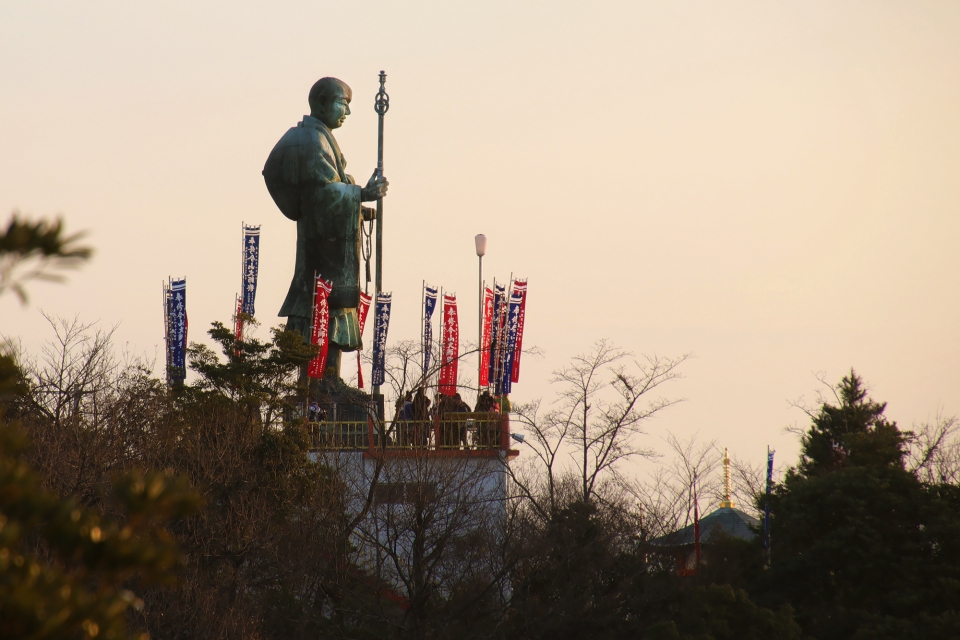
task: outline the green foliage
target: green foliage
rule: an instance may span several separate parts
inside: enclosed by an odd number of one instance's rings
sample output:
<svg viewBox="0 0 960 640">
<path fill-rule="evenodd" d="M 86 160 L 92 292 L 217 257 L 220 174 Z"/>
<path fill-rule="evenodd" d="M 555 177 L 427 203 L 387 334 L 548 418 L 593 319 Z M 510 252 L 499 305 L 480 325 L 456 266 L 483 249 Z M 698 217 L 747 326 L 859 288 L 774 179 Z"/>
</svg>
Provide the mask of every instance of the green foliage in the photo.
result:
<svg viewBox="0 0 960 640">
<path fill-rule="evenodd" d="M 4 233 L 0 233 L 0 295 L 8 288 L 12 289 L 24 304 L 28 298 L 23 285 L 27 280 L 36 279 L 59 281 L 62 277 L 49 273 L 48 269 L 58 269 L 74 267 L 92 256 L 92 248 L 76 245 L 83 234 L 64 236 L 62 222 L 58 219 L 52 223 L 42 220 L 35 222 L 21 219 L 15 211 Z M 19 276 L 15 276 L 16 269 L 32 262 L 36 264 L 33 268 Z"/>
<path fill-rule="evenodd" d="M 658 569 L 648 563 L 644 548 L 634 537 L 634 524 L 624 511 L 606 505 L 575 502 L 559 510 L 533 542 L 515 577 L 511 637 L 534 638 L 648 638 L 678 640 L 801 639 L 802 633 L 788 604 L 774 611 L 756 604 L 747 592 L 724 583 L 712 584 L 709 577 L 681 578 L 671 570 Z M 727 540 L 726 549 L 711 549 L 727 556 L 747 552 L 743 547 Z"/>
<path fill-rule="evenodd" d="M 868 399 L 859 378 L 853 372 L 838 385 L 838 406 L 823 403 L 804 439 L 800 468 L 789 472 L 772 499 L 773 569 L 757 581 L 757 592 L 766 604 L 791 603 L 806 631 L 819 638 L 849 638 L 870 628 L 881 638 L 880 628 L 906 628 L 916 624 L 951 624 L 960 596 L 960 508 L 955 485 L 926 486 L 902 465 L 905 435 L 883 417 L 884 405 Z"/>
<path fill-rule="evenodd" d="M 313 638 L 332 628 L 356 628 L 349 616 L 365 593 L 376 594 L 376 590 L 364 584 L 350 560 L 353 551 L 347 533 L 345 488 L 337 473 L 310 458 L 311 441 L 303 424 L 284 415 L 297 399 L 299 367 L 315 356 L 316 348 L 305 344 L 299 333 L 273 329 L 269 343 L 248 337 L 241 343 L 223 323 L 215 322 L 209 333 L 220 346 L 223 356 L 202 345 L 190 345 L 191 366 L 199 378 L 171 398 L 167 414 L 157 421 L 153 436 L 166 442 L 151 465 L 171 468 L 186 475 L 202 493 L 206 504 L 199 514 L 177 524 L 171 531 L 189 557 L 182 584 L 175 589 L 153 590 L 144 596 L 147 627 L 155 637 L 211 637 Z"/>
<path fill-rule="evenodd" d="M 170 583 L 181 558 L 173 539 L 159 524 L 195 510 L 199 500 L 181 481 L 163 473 L 130 473 L 118 478 L 113 487 L 114 500 L 127 517 L 121 522 L 105 519 L 79 506 L 75 498 L 63 499 L 41 488 L 40 477 L 20 458 L 28 442 L 16 425 L 0 424 L 0 613 L 0 638 L 68 638 L 82 633 L 84 637 L 127 638 L 125 614 L 128 607 L 139 607 L 143 603 L 125 586 L 133 577 L 156 583 Z M 30 552 L 39 545 L 46 553 Z"/>
<path fill-rule="evenodd" d="M 666 620 L 653 624 L 645 630 L 642 636 L 645 640 L 800 640 L 803 636 L 801 628 L 793 618 L 792 610 L 787 604 L 776 612 L 760 607 L 752 601 L 746 591 L 726 585 L 711 585 L 704 588 L 683 589 L 679 592 L 675 609 L 678 615 L 671 620 Z"/>
<path fill-rule="evenodd" d="M 90 327 L 64 324 L 63 352 L 79 345 L 63 362 L 78 363 L 77 374 L 41 376 L 0 355 L 0 404 L 19 424 L 0 418 L 0 638 L 128 638 L 131 621 L 158 638 L 474 637 L 525 638 L 644 638 L 677 640 L 790 639 L 960 637 L 960 488 L 953 484 L 925 484 L 904 467 L 910 436 L 884 417 L 885 405 L 871 400 L 854 371 L 839 383 L 835 403 L 821 403 L 803 440 L 802 458 L 773 495 L 773 566 L 761 571 L 759 544 L 714 536 L 698 576 L 682 578 L 647 554 L 641 520 L 630 504 L 592 491 L 558 492 L 535 506 L 533 490 L 520 500 L 502 544 L 481 528 L 452 525 L 428 554 L 453 577 L 406 571 L 402 553 L 393 556 L 397 570 L 422 582 L 402 600 L 360 567 L 346 478 L 311 457 L 309 435 L 290 410 L 304 393 L 299 373 L 316 352 L 299 333 L 273 329 L 270 341 L 237 340 L 229 327 L 214 322 L 209 334 L 223 354 L 194 343 L 188 351 L 197 382 L 171 392 L 137 366 L 122 372 L 104 354 L 110 336 L 70 342 Z M 0 239 L 0 292 L 9 287 L 24 299 L 23 281 L 88 258 L 91 252 L 62 234 L 62 225 L 24 222 L 15 217 Z M 512 597 L 505 603 L 483 560 L 503 553 L 495 572 L 511 570 Z M 16 279 L 13 269 L 32 260 L 36 270 Z M 600 465 L 584 481 L 603 487 Z M 653 367 L 668 379 L 676 362 Z M 415 525 L 398 532 L 409 537 Z"/>
<path fill-rule="evenodd" d="M 555 512 L 531 545 L 530 557 L 524 560 L 516 576 L 513 605 L 516 611 L 513 621 L 517 637 L 557 638 L 611 637 L 624 631 L 628 601 L 638 595 L 633 588 L 634 582 L 644 571 L 642 559 L 633 550 L 629 534 L 625 538 L 618 535 L 630 529 L 626 522 L 617 522 L 616 514 L 599 509 L 594 503 L 575 502 Z"/>
<path fill-rule="evenodd" d="M 868 467 L 872 468 L 903 467 L 904 447 L 908 434 L 901 433 L 895 423 L 889 422 L 883 414 L 886 407 L 885 403 L 877 403 L 868 398 L 861 379 L 852 370 L 850 375 L 843 378 L 837 389 L 838 406 L 823 403 L 815 416 L 810 430 L 802 437 L 803 453 L 799 468 L 801 474 L 808 477 L 852 467 Z"/>
<path fill-rule="evenodd" d="M 199 378 L 190 390 L 195 394 L 213 395 L 243 405 L 246 409 L 256 411 L 265 410 L 273 415 L 287 407 L 286 400 L 299 392 L 297 376 L 299 369 L 316 356 L 317 346 L 306 344 L 298 332 L 275 328 L 271 329 L 272 340 L 266 343 L 251 336 L 239 341 L 232 330 L 217 320 L 207 333 L 220 347 L 225 359 L 221 360 L 213 350 L 202 344 L 192 343 L 188 350 L 191 368 L 199 374 Z M 245 315 L 248 331 L 257 325 L 253 318 Z"/>
<path fill-rule="evenodd" d="M 180 552 L 163 524 L 197 510 L 200 498 L 186 487 L 185 482 L 161 471 L 141 472 L 132 470 L 118 476 L 112 485 L 112 501 L 120 518 L 107 518 L 81 505 L 76 496 L 63 498 L 42 486 L 43 478 L 25 461 L 30 442 L 20 425 L 5 418 L 6 408 L 31 406 L 25 399 L 31 390 L 19 366 L 9 354 L 0 354 L 0 638 L 128 638 L 127 610 L 142 608 L 142 601 L 129 589 L 139 582 L 170 585 L 181 562 Z M 5 232 L 0 235 L 0 295 L 9 287 L 25 302 L 24 282 L 32 278 L 58 280 L 46 270 L 74 266 L 93 255 L 91 249 L 75 245 L 80 235 L 65 237 L 60 220 L 53 223 L 21 221 L 15 213 Z M 16 277 L 15 270 L 29 261 L 37 263 L 31 271 Z M 137 633 L 131 637 L 146 638 L 145 634 Z"/>
</svg>

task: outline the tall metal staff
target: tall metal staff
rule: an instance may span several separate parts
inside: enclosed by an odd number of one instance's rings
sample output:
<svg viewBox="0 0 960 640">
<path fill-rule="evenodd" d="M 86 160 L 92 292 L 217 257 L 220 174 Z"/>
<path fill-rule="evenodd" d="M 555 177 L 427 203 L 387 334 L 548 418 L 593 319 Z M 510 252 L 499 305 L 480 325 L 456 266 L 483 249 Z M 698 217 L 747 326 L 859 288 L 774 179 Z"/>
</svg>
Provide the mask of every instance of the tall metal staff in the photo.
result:
<svg viewBox="0 0 960 640">
<path fill-rule="evenodd" d="M 385 90 L 386 73 L 381 69 L 379 76 L 380 88 L 375 100 L 375 110 L 378 115 L 378 152 L 377 173 L 379 178 L 383 178 L 383 142 L 384 116 L 389 108 L 389 97 Z M 376 224 L 376 264 L 375 287 L 377 297 L 382 290 L 382 245 L 383 223 L 383 200 L 381 196 L 377 201 Z M 375 396 L 379 394 L 379 385 L 374 385 L 372 391 Z"/>
</svg>

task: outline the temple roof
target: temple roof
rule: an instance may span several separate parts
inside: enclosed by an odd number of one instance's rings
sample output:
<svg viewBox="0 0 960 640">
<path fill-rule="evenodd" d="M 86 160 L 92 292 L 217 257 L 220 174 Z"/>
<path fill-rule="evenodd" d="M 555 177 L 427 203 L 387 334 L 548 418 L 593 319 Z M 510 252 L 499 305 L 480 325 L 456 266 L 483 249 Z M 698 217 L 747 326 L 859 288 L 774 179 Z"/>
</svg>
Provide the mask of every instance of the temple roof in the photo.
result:
<svg viewBox="0 0 960 640">
<path fill-rule="evenodd" d="M 721 533 L 728 536 L 745 540 L 753 540 L 757 534 L 751 527 L 759 527 L 761 521 L 738 509 L 726 507 L 716 510 L 700 519 L 701 544 L 708 544 L 712 536 Z M 650 543 L 657 546 L 674 547 L 693 545 L 695 541 L 694 525 L 692 524 L 677 531 L 655 539 Z"/>
</svg>

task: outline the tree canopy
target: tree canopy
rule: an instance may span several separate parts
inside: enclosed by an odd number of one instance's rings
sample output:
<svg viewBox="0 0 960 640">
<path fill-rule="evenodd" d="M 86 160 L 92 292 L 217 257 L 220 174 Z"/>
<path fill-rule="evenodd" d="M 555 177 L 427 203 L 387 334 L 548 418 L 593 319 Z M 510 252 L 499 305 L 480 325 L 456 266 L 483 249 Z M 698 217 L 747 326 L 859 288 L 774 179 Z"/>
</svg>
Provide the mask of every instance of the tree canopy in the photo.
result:
<svg viewBox="0 0 960 640">
<path fill-rule="evenodd" d="M 791 603 L 806 631 L 818 638 L 901 637 L 904 629 L 951 629 L 953 635 L 960 635 L 956 613 L 960 590 L 960 491 L 956 485 L 926 484 L 905 467 L 905 448 L 913 434 L 901 430 L 884 416 L 886 405 L 870 399 L 859 376 L 853 371 L 836 387 L 836 404 L 822 401 L 802 442 L 801 460 L 777 488 L 772 503 L 772 569 L 757 580 L 760 603 Z"/>
</svg>

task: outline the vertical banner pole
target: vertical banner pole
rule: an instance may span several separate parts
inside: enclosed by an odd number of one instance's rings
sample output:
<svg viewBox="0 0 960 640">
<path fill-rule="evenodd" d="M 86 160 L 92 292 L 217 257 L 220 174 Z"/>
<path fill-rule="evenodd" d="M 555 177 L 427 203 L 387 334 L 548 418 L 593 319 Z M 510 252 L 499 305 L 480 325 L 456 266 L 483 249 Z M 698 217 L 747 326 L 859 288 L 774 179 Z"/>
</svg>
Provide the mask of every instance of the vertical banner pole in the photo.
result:
<svg viewBox="0 0 960 640">
<path fill-rule="evenodd" d="M 375 100 L 375 110 L 378 115 L 378 153 L 377 172 L 379 176 L 383 177 L 383 146 L 384 116 L 389 108 L 389 97 L 385 90 L 386 73 L 382 70 L 379 75 L 380 88 Z M 376 266 L 375 287 L 377 297 L 382 291 L 382 249 L 383 227 L 383 198 L 377 198 L 376 225 Z M 380 390 L 375 378 L 372 391 L 374 395 L 378 395 Z"/>
<path fill-rule="evenodd" d="M 169 369 L 170 365 L 169 350 L 170 345 L 169 330 L 169 315 L 167 297 L 168 297 L 166 284 L 162 282 L 162 301 L 164 321 L 165 360 L 165 379 L 168 386 L 170 385 L 170 378 Z"/>
<path fill-rule="evenodd" d="M 478 342 L 477 346 L 478 364 L 477 395 L 477 401 L 478 403 L 482 391 L 480 382 L 481 376 L 480 372 L 483 365 L 482 351 L 483 345 L 483 323 L 484 301 L 484 290 L 482 274 L 482 261 L 483 255 L 479 255 L 478 300 Z"/>
<path fill-rule="evenodd" d="M 420 308 L 421 314 L 420 337 L 421 345 L 421 359 L 422 369 L 421 382 L 423 381 L 426 375 L 426 371 L 424 355 L 425 341 L 425 311 L 426 289 L 425 280 L 422 280 L 421 295 L 421 304 Z"/>
<path fill-rule="evenodd" d="M 698 505 L 698 496 L 696 482 L 696 477 L 694 478 L 693 493 L 694 506 L 695 552 L 696 571 L 698 575 L 701 567 L 701 544 L 700 527 Z"/>
<path fill-rule="evenodd" d="M 241 302 L 238 305 L 236 299 L 234 305 L 237 315 L 235 326 L 238 341 L 243 330 L 243 322 L 240 309 L 242 309 L 242 302 L 245 298 L 246 274 L 246 228 L 245 221 L 241 221 L 241 286 L 239 296 Z M 239 352 L 235 354 L 239 357 Z"/>
<path fill-rule="evenodd" d="M 771 564 L 771 550 L 770 527 L 770 498 L 772 490 L 774 451 L 771 451 L 768 444 L 767 461 L 766 498 L 764 512 L 764 530 L 765 564 L 765 568 L 769 569 Z"/>
<path fill-rule="evenodd" d="M 438 338 L 438 350 L 440 367 L 434 366 L 437 372 L 437 383 L 436 385 L 437 391 L 439 394 L 439 384 L 440 370 L 442 367 L 444 361 L 443 350 L 443 321 L 444 317 L 443 312 L 444 288 L 441 284 L 439 288 L 438 297 L 438 305 L 440 309 L 441 327 Z"/>
<path fill-rule="evenodd" d="M 493 385 L 493 395 L 497 397 L 498 393 L 496 386 L 499 353 L 498 349 L 499 343 L 499 329 L 500 310 L 497 304 L 497 281 L 495 276 L 493 279 L 493 294 L 494 298 L 493 309 L 493 316 L 491 328 L 490 363 L 489 367 L 488 386 Z"/>
</svg>

